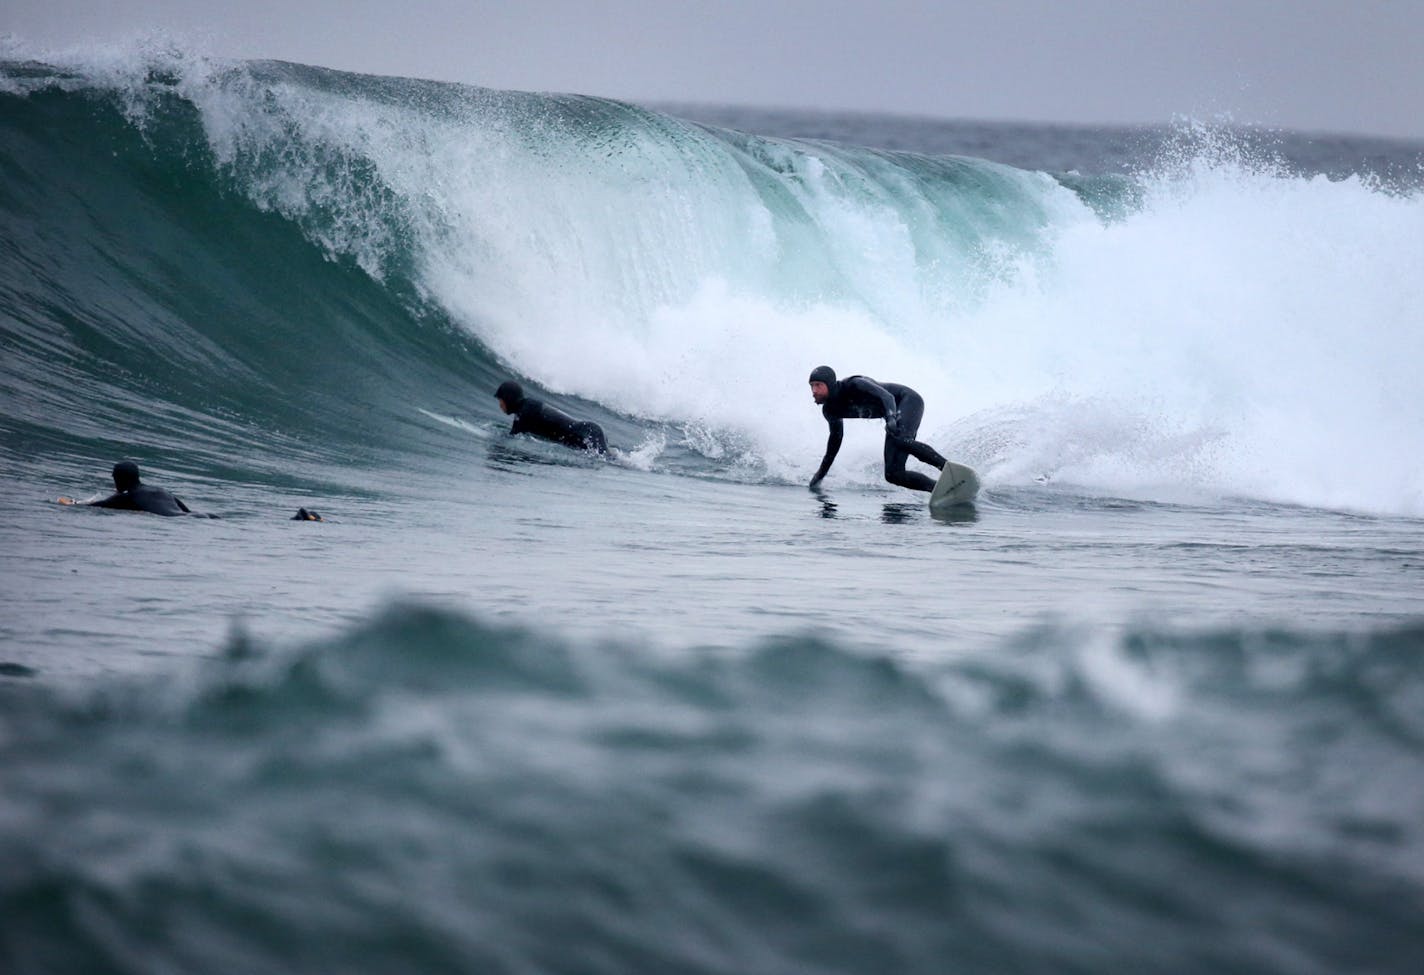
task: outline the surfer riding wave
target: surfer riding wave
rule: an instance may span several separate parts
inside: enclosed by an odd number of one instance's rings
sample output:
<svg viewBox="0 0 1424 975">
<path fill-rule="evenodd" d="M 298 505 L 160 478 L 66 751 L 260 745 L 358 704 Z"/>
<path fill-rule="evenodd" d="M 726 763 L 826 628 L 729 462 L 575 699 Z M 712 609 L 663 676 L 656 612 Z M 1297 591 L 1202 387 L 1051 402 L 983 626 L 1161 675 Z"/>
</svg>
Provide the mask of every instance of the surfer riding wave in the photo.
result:
<svg viewBox="0 0 1424 975">
<path fill-rule="evenodd" d="M 809 486 L 815 490 L 828 472 L 840 449 L 844 434 L 843 420 L 847 418 L 881 418 L 885 419 L 884 474 L 888 482 L 917 491 L 930 492 L 934 490 L 935 480 L 921 473 L 906 470 L 907 459 L 911 456 L 940 470 L 946 466 L 947 460 L 927 444 L 914 440 L 923 417 L 924 403 L 919 394 L 908 386 L 892 383 L 880 383 L 859 374 L 840 381 L 831 367 L 822 365 L 811 371 L 809 382 L 814 400 L 820 405 L 829 427 L 829 435 L 825 455 Z"/>
</svg>

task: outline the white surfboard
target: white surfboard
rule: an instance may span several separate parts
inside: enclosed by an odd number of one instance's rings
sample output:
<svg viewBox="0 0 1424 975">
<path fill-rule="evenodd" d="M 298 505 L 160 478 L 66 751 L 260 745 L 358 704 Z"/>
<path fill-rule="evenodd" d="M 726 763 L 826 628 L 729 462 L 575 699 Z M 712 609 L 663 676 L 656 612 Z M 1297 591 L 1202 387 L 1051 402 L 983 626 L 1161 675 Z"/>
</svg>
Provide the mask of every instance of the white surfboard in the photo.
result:
<svg viewBox="0 0 1424 975">
<path fill-rule="evenodd" d="M 932 512 L 972 502 L 977 495 L 980 485 L 977 474 L 969 467 L 951 462 L 947 462 L 940 475 L 929 499 L 929 506 Z"/>
</svg>

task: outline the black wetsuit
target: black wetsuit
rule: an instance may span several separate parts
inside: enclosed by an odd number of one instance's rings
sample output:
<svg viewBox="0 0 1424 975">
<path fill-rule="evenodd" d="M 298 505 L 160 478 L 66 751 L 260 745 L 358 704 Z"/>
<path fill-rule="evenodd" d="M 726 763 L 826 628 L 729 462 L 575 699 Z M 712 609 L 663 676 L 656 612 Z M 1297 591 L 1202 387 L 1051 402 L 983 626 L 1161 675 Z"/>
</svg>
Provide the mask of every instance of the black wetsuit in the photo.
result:
<svg viewBox="0 0 1424 975">
<path fill-rule="evenodd" d="M 129 489 L 120 491 L 100 501 L 90 502 L 91 506 L 123 510 L 137 510 L 165 516 L 176 516 L 193 513 L 182 501 L 166 489 L 143 484 L 139 484 Z"/>
<path fill-rule="evenodd" d="M 113 467 L 113 476 L 116 493 L 102 500 L 86 503 L 91 506 L 122 510 L 135 510 L 166 516 L 190 515 L 201 518 L 214 518 L 218 516 L 194 513 L 181 500 L 165 489 L 142 484 L 138 467 L 133 461 L 121 461 Z"/>
<path fill-rule="evenodd" d="M 947 460 L 928 445 L 914 440 L 923 415 L 924 401 L 912 388 L 894 383 L 880 383 L 863 376 L 852 376 L 828 386 L 831 395 L 821 406 L 830 430 L 826 452 L 812 484 L 818 483 L 828 472 L 841 446 L 844 433 L 843 418 L 886 418 L 886 434 L 884 450 L 885 477 L 888 482 L 911 489 L 929 492 L 933 490 L 935 481 L 924 474 L 906 471 L 905 466 L 909 455 L 942 470 Z"/>
<path fill-rule="evenodd" d="M 578 421 L 568 414 L 537 399 L 524 397 L 515 410 L 511 434 L 528 434 L 574 448 L 606 453 L 607 447 L 604 433 L 598 425 L 590 421 Z"/>
</svg>

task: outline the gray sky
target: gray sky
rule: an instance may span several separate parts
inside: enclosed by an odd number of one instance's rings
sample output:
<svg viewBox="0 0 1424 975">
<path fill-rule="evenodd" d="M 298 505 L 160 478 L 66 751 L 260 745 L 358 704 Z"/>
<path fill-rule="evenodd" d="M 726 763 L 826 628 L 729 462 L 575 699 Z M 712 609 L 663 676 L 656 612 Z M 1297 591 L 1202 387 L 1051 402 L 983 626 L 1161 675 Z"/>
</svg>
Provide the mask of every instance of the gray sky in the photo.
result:
<svg viewBox="0 0 1424 975">
<path fill-rule="evenodd" d="M 987 0 L 980 2 L 753 0 L 511 0 L 2 0 L 0 30 L 41 46 L 112 40 L 153 28 L 198 35 L 210 54 L 291 60 L 359 71 L 461 81 L 494 87 L 577 92 L 637 100 L 882 111 L 947 117 L 1076 122 L 1162 122 L 1181 115 L 1310 130 L 1424 137 L 1424 0 Z"/>
</svg>

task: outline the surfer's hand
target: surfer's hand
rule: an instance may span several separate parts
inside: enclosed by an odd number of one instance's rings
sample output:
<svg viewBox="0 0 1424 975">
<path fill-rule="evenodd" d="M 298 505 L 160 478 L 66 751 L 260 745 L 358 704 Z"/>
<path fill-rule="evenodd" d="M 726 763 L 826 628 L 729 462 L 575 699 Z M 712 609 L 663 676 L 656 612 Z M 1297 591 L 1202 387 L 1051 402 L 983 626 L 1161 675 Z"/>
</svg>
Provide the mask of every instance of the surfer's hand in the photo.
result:
<svg viewBox="0 0 1424 975">
<path fill-rule="evenodd" d="M 812 491 L 817 489 L 824 476 L 825 475 L 817 473 L 811 480 L 808 486 Z"/>
</svg>

